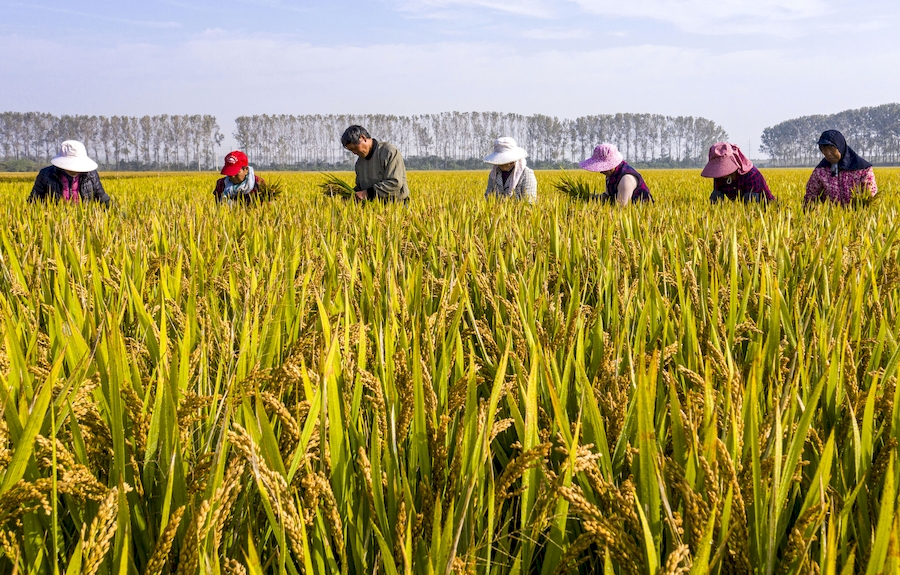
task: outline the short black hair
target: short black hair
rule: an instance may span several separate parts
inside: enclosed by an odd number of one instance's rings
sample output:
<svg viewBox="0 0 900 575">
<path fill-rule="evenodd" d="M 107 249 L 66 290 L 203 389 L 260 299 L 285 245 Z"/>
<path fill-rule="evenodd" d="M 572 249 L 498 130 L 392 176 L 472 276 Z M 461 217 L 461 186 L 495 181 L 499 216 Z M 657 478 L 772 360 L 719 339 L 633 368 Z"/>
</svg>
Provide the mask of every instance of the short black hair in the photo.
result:
<svg viewBox="0 0 900 575">
<path fill-rule="evenodd" d="M 371 137 L 365 128 L 359 125 L 352 125 L 344 131 L 341 137 L 342 146 L 346 147 L 349 144 L 358 144 L 361 136 L 371 140 Z"/>
</svg>

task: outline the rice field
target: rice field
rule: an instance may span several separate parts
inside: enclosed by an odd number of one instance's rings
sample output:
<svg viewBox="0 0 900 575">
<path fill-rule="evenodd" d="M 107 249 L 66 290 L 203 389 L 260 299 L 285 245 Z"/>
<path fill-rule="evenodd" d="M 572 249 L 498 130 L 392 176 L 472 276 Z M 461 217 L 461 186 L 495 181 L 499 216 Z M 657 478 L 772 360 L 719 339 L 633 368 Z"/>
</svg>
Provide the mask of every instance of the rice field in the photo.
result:
<svg viewBox="0 0 900 575">
<path fill-rule="evenodd" d="M 282 194 L 267 205 L 231 208 L 212 203 L 215 174 L 101 174 L 113 208 L 25 205 L 33 177 L 0 176 L 0 403 L 0 574 L 459 574 L 894 573 L 900 571 L 900 407 L 897 382 L 900 359 L 900 169 L 876 169 L 881 196 L 873 205 L 851 210 L 800 207 L 808 170 L 764 170 L 779 203 L 769 207 L 708 204 L 710 184 L 695 171 L 645 171 L 657 203 L 623 210 L 574 200 L 553 190 L 559 172 L 538 172 L 539 201 L 534 205 L 483 200 L 487 172 L 412 172 L 410 206 L 355 205 L 320 193 L 321 174 L 262 174 L 281 183 Z"/>
</svg>

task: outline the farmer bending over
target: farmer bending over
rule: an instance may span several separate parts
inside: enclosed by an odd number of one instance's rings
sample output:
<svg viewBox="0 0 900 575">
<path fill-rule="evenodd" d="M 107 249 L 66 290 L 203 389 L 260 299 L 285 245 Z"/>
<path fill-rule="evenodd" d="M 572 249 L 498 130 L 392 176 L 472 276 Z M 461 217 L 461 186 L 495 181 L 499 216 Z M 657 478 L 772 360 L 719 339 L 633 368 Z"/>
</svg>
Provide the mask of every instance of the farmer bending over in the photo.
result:
<svg viewBox="0 0 900 575">
<path fill-rule="evenodd" d="M 702 177 L 713 178 L 713 191 L 710 197 L 710 202 L 714 203 L 726 199 L 733 201 L 740 199 L 743 203 L 756 202 L 768 202 L 776 199 L 771 192 L 764 177 L 736 145 L 724 142 L 719 142 L 710 147 L 708 154 L 708 162 L 701 173 Z"/>
<path fill-rule="evenodd" d="M 589 171 L 600 172 L 606 176 L 606 191 L 595 198 L 601 201 L 617 204 L 622 207 L 631 203 L 653 201 L 649 188 L 640 174 L 632 167 L 625 162 L 623 156 L 614 145 L 606 143 L 597 146 L 591 157 L 579 163 L 579 167 Z"/>
<path fill-rule="evenodd" d="M 358 157 L 355 166 L 356 177 L 355 194 L 357 201 L 368 201 L 377 199 L 383 202 L 396 201 L 408 202 L 410 196 L 403 157 L 397 148 L 389 143 L 381 142 L 371 138 L 366 129 L 358 125 L 352 125 L 345 130 L 341 137 L 342 146 Z"/>
<path fill-rule="evenodd" d="M 517 145 L 514 139 L 510 137 L 500 137 L 494 141 L 493 153 L 484 158 L 484 161 L 494 165 L 489 176 L 485 197 L 491 197 L 523 199 L 533 203 L 537 198 L 537 182 L 533 170 L 527 167 L 525 158 L 528 154 L 525 150 Z"/>
<path fill-rule="evenodd" d="M 220 173 L 225 176 L 217 181 L 214 193 L 217 202 L 249 202 L 261 199 L 261 188 L 265 188 L 265 182 L 262 178 L 255 175 L 253 168 L 249 166 L 247 157 L 242 151 L 232 151 L 225 156 L 224 165 Z"/>
<path fill-rule="evenodd" d="M 37 176 L 32 190 L 27 200 L 30 204 L 37 201 L 63 201 L 72 203 L 91 202 L 99 202 L 106 207 L 111 200 L 103 188 L 97 170 L 98 164 L 88 157 L 84 146 L 80 141 L 68 140 L 60 145 L 59 152 L 51 161 L 52 165 L 42 169 Z"/>
</svg>

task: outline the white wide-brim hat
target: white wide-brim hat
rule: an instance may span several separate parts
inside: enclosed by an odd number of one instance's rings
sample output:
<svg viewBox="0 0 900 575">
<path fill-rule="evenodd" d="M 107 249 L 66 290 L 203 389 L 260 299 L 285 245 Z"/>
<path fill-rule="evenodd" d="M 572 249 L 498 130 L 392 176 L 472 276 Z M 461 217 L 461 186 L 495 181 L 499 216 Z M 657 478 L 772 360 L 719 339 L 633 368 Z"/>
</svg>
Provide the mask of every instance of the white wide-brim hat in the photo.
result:
<svg viewBox="0 0 900 575">
<path fill-rule="evenodd" d="M 522 148 L 518 146 L 513 138 L 509 137 L 501 137 L 494 140 L 493 152 L 484 158 L 485 162 L 496 165 L 501 165 L 511 163 L 527 157 L 527 152 Z"/>
<path fill-rule="evenodd" d="M 75 172 L 90 172 L 98 169 L 98 164 L 87 156 L 85 147 L 81 142 L 73 140 L 68 140 L 61 143 L 58 154 L 51 160 L 51 164 L 64 170 Z"/>
</svg>

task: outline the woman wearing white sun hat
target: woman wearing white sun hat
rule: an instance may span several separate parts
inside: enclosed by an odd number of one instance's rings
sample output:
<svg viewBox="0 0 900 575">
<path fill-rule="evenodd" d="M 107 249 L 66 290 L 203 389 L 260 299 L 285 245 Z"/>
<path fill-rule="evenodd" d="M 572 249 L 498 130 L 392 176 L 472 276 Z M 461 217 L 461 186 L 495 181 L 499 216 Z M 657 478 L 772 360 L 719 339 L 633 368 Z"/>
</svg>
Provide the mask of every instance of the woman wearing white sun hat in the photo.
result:
<svg viewBox="0 0 900 575">
<path fill-rule="evenodd" d="M 28 202 L 45 201 L 62 201 L 76 203 L 95 201 L 107 206 L 110 200 L 101 183 L 97 170 L 98 164 L 88 157 L 85 147 L 82 143 L 74 140 L 66 140 L 60 145 L 59 152 L 51 161 L 51 165 L 41 170 L 37 176 L 32 190 L 28 198 Z"/>
<path fill-rule="evenodd" d="M 500 137 L 494 141 L 493 153 L 484 158 L 484 161 L 494 165 L 489 176 L 485 197 L 497 197 L 523 199 L 533 203 L 537 197 L 537 182 L 533 170 L 527 167 L 525 159 L 527 152 L 516 144 L 515 140 L 510 137 Z"/>
</svg>

